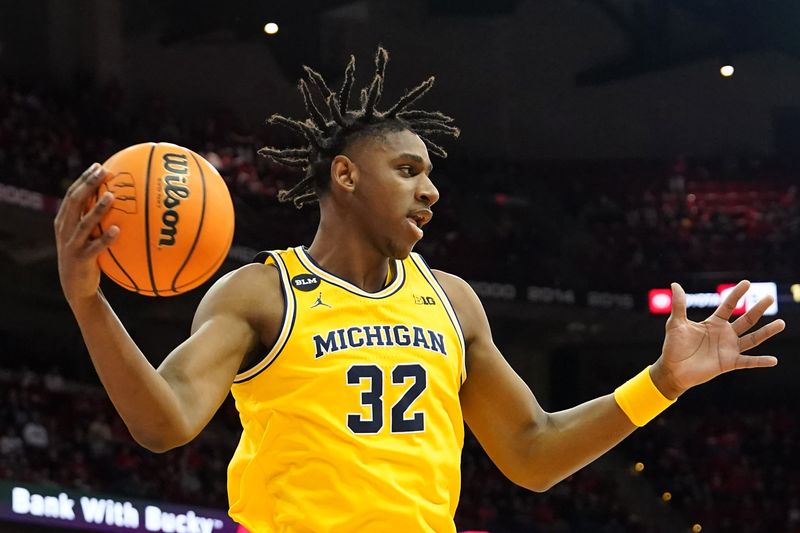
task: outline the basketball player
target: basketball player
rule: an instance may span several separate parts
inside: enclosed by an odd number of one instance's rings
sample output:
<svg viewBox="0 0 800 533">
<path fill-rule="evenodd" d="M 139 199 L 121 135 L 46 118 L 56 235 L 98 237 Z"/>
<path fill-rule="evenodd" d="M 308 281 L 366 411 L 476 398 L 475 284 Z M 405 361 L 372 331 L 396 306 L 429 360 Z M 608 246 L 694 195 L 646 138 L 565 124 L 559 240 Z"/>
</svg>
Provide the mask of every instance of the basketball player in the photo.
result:
<svg viewBox="0 0 800 533">
<path fill-rule="evenodd" d="M 434 84 L 431 77 L 384 111 L 378 111 L 388 55 L 379 49 L 375 75 L 355 106 L 351 102 L 355 61 L 348 63 L 342 88 L 335 94 L 311 68 L 300 87 L 310 118 L 302 121 L 273 115 L 272 121 L 295 129 L 307 144 L 299 149 L 263 148 L 261 153 L 281 163 L 300 168 L 306 177 L 279 197 L 298 206 L 318 200 L 322 216 L 312 245 L 263 253 L 259 261 L 225 275 L 208 292 L 197 309 L 190 336 L 155 370 L 136 346 L 98 288 L 97 255 L 115 241 L 121 229 L 113 227 L 96 240 L 89 235 L 111 204 L 110 192 L 84 217 L 81 210 L 98 186 L 104 169 L 94 163 L 69 189 L 55 221 L 61 283 L 103 385 L 136 441 L 152 451 L 163 452 L 189 442 L 200 432 L 231 390 L 243 424 L 243 435 L 228 470 L 230 516 L 253 532 L 453 532 L 460 485 L 460 458 L 465 420 L 496 465 L 515 483 L 542 492 L 601 455 L 660 412 L 687 389 L 734 369 L 775 366 L 775 357 L 742 355 L 785 328 L 780 319 L 746 335 L 772 301 L 764 299 L 731 324 L 728 317 L 750 284 L 741 281 L 709 318 L 698 324 L 687 319 L 684 290 L 673 283 L 673 306 L 662 350 L 654 364 L 612 393 L 561 412 L 546 412 L 496 348 L 481 302 L 467 283 L 451 274 L 431 269 L 412 249 L 421 238 L 439 194 L 430 177 L 433 168 L 428 154 L 447 155 L 431 138 L 438 134 L 458 135 L 449 118 L 440 112 L 407 109 Z"/>
</svg>

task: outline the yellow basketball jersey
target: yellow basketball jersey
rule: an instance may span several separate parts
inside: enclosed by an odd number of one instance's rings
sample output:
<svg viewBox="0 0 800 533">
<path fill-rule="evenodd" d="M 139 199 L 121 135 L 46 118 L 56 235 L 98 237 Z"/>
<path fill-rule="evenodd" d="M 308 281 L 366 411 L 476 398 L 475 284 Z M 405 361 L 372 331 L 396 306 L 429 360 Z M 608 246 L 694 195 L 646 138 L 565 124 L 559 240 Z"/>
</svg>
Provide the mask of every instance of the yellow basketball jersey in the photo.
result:
<svg viewBox="0 0 800 533">
<path fill-rule="evenodd" d="M 453 520 L 460 492 L 460 459 L 464 431 L 458 392 L 465 377 L 463 334 L 451 303 L 425 263 L 417 254 L 394 262 L 392 279 L 381 291 L 371 294 L 320 268 L 302 247 L 269 253 L 268 263 L 278 267 L 286 310 L 279 338 L 266 357 L 253 367 L 237 375 L 232 390 L 244 430 L 227 472 L 231 517 L 255 533 L 302 532 L 324 533 L 455 532 Z"/>
</svg>

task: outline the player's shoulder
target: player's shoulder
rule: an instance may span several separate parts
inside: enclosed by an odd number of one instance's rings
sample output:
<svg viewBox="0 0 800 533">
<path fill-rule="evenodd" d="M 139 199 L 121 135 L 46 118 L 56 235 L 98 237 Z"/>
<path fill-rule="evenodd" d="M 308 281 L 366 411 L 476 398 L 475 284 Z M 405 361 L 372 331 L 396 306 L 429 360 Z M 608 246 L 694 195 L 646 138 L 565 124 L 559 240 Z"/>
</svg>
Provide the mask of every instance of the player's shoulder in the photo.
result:
<svg viewBox="0 0 800 533">
<path fill-rule="evenodd" d="M 195 313 L 192 329 L 194 331 L 203 324 L 220 317 L 247 322 L 250 326 L 261 338 L 270 337 L 280 326 L 284 308 L 284 303 L 280 283 L 280 277 L 275 267 L 264 264 L 248 264 L 225 274 L 215 282 L 204 296 Z"/>
<path fill-rule="evenodd" d="M 474 336 L 485 329 L 485 314 L 481 301 L 469 283 L 457 275 L 435 269 L 431 269 L 436 279 L 449 299 L 463 328 L 465 336 L 470 343 Z"/>
<path fill-rule="evenodd" d="M 278 270 L 272 265 L 261 263 L 249 263 L 225 274 L 214 283 L 203 299 L 203 305 L 218 311 L 229 312 L 244 315 L 248 315 L 264 309 L 264 304 L 274 308 L 276 303 L 282 303 L 282 295 Z"/>
<path fill-rule="evenodd" d="M 226 274 L 217 282 L 224 290 L 239 293 L 243 293 L 252 292 L 256 289 L 270 290 L 271 289 L 279 291 L 280 287 L 280 276 L 276 267 L 272 264 L 258 263 L 250 263 L 233 270 Z"/>
<path fill-rule="evenodd" d="M 430 269 L 437 281 L 442 287 L 449 297 L 453 298 L 455 296 L 468 293 L 475 293 L 467 282 L 457 275 L 436 269 Z"/>
<path fill-rule="evenodd" d="M 276 263 L 285 264 L 283 257 L 294 249 L 289 248 L 284 250 L 261 251 L 255 255 L 251 262 L 236 269 L 224 275 L 217 281 L 209 292 L 214 292 L 226 297 L 232 296 L 245 301 L 255 299 L 260 300 L 276 298 L 281 299 L 283 294 L 281 270 L 285 270 L 285 266 L 280 268 Z"/>
</svg>

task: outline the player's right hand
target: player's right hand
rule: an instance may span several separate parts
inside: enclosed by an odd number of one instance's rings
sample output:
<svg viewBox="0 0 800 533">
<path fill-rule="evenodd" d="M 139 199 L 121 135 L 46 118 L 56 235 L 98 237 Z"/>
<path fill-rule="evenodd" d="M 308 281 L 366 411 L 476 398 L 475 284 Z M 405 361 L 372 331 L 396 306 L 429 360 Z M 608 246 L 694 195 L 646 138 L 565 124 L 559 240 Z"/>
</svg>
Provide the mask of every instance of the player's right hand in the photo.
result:
<svg viewBox="0 0 800 533">
<path fill-rule="evenodd" d="M 112 225 L 99 238 L 92 238 L 91 233 L 112 205 L 113 197 L 112 192 L 104 192 L 90 211 L 84 213 L 88 200 L 95 192 L 101 183 L 106 172 L 99 163 L 94 163 L 70 186 L 62 202 L 54 221 L 59 277 L 64 294 L 68 302 L 73 306 L 82 300 L 96 296 L 99 287 L 100 271 L 96 257 L 105 249 L 116 241 L 120 231 L 119 227 Z"/>
</svg>

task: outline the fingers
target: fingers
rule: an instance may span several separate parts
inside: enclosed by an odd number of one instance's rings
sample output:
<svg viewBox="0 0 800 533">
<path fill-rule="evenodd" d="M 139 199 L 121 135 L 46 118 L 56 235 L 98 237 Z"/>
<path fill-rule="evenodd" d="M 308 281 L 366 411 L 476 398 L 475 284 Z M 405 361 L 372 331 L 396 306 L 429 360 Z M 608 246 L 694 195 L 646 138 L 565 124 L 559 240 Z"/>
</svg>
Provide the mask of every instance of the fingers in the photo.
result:
<svg viewBox="0 0 800 533">
<path fill-rule="evenodd" d="M 765 341 L 780 332 L 785 328 L 785 322 L 779 319 L 772 322 L 747 335 L 740 337 L 738 341 L 739 353 L 749 350 L 758 346 Z"/>
<path fill-rule="evenodd" d="M 95 162 L 82 173 L 77 180 L 76 180 L 71 184 L 66 193 L 66 196 L 69 196 L 73 194 L 76 188 L 83 184 L 88 178 L 96 173 L 99 167 L 99 163 Z"/>
<path fill-rule="evenodd" d="M 60 207 L 54 222 L 59 250 L 69 250 L 67 256 L 88 258 L 96 255 L 115 242 L 119 232 L 119 227 L 113 226 L 108 229 L 97 239 L 90 239 L 91 232 L 99 223 L 111 207 L 113 200 L 113 194 L 109 192 L 104 193 L 98 200 L 89 212 L 82 215 L 89 198 L 97 189 L 102 182 L 105 175 L 103 167 L 98 163 L 94 163 L 70 186 Z"/>
<path fill-rule="evenodd" d="M 686 320 L 687 317 L 686 312 L 686 296 L 682 287 L 677 283 L 671 283 L 672 295 L 672 308 L 669 320 L 672 321 L 676 319 L 681 320 Z"/>
<path fill-rule="evenodd" d="M 778 364 L 777 358 L 772 356 L 756 356 L 740 355 L 736 362 L 735 369 L 761 368 L 772 367 Z"/>
<path fill-rule="evenodd" d="M 110 208 L 113 201 L 113 194 L 107 191 L 100 197 L 98 201 L 86 215 L 84 215 L 78 224 L 74 235 L 72 239 L 79 243 L 85 242 L 89 237 L 92 231 L 99 223 Z"/>
<path fill-rule="evenodd" d="M 97 256 L 104 250 L 110 246 L 116 241 L 120 231 L 118 226 L 112 225 L 98 238 L 91 241 L 89 245 L 83 250 L 83 256 L 87 258 Z"/>
<path fill-rule="evenodd" d="M 742 280 L 731 290 L 709 319 L 715 317 L 724 321 L 728 321 L 732 313 L 736 308 L 738 302 L 746 293 L 750 286 L 750 282 L 746 280 Z"/>
<path fill-rule="evenodd" d="M 734 321 L 732 325 L 734 332 L 739 336 L 754 326 L 759 320 L 767 309 L 771 306 L 774 301 L 773 296 L 767 296 L 758 301 L 756 304 L 743 315 Z"/>
<path fill-rule="evenodd" d="M 80 220 L 81 214 L 88 199 L 101 183 L 104 175 L 103 167 L 98 163 L 94 163 L 70 186 L 60 207 L 55 222 L 57 230 L 74 226 Z"/>
</svg>

